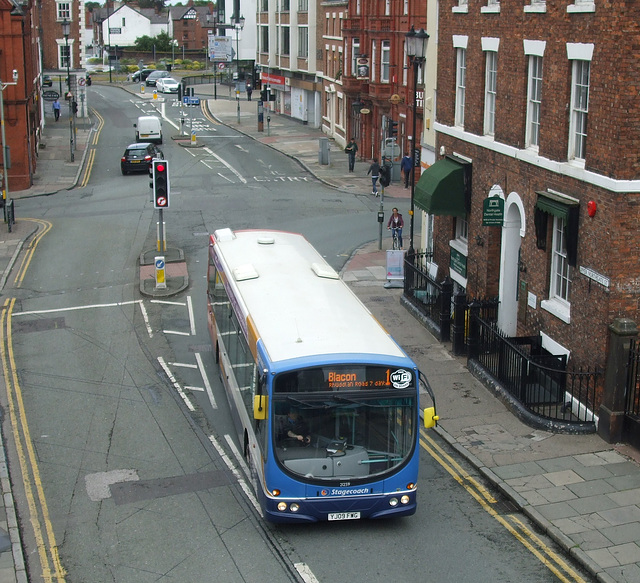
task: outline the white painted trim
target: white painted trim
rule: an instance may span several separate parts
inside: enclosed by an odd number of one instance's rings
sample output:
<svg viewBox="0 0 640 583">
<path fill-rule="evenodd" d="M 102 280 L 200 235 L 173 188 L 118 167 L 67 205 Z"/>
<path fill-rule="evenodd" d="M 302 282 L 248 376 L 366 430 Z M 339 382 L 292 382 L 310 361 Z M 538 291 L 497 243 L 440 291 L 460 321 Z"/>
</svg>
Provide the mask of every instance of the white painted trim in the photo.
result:
<svg viewBox="0 0 640 583">
<path fill-rule="evenodd" d="M 484 37 L 481 39 L 482 45 L 482 51 L 488 51 L 497 52 L 499 48 L 500 38 L 490 37 Z"/>
<path fill-rule="evenodd" d="M 468 36 L 464 35 L 453 35 L 453 47 L 456 48 L 460 48 L 467 49 L 468 41 Z"/>
<path fill-rule="evenodd" d="M 489 139 L 485 136 L 481 136 L 467 132 L 461 127 L 445 125 L 439 122 L 434 122 L 435 131 L 462 141 L 478 146 L 505 156 L 525 162 L 546 170 L 581 181 L 594 186 L 616 193 L 640 193 L 640 180 L 617 180 L 588 170 L 574 162 L 560 162 L 541 156 L 536 152 L 529 149 L 520 149 Z"/>
<path fill-rule="evenodd" d="M 546 41 L 535 40 L 531 40 L 523 39 L 524 54 L 528 56 L 534 56 L 543 57 L 546 47 Z"/>
<path fill-rule="evenodd" d="M 554 340 L 548 335 L 541 331 L 540 334 L 542 342 L 541 343 L 542 347 L 549 352 L 554 355 L 565 355 L 568 359 L 570 355 L 570 350 L 560 344 Z"/>
<path fill-rule="evenodd" d="M 593 57 L 594 45 L 593 43 L 566 43 L 567 53 L 567 58 L 570 60 L 582 60 L 591 61 Z"/>
</svg>

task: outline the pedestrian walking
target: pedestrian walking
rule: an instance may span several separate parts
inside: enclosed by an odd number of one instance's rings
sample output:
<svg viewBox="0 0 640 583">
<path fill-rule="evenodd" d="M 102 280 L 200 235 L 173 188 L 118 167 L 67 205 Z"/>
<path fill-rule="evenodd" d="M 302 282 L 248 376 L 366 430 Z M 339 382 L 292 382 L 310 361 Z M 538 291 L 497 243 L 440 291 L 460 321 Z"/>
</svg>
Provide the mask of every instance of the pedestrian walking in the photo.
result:
<svg viewBox="0 0 640 583">
<path fill-rule="evenodd" d="M 378 163 L 377 158 L 373 158 L 373 161 L 369 168 L 367 175 L 371 174 L 372 184 L 372 194 L 378 197 L 377 186 L 377 181 L 379 177 L 380 171 L 380 166 Z"/>
<path fill-rule="evenodd" d="M 248 83 L 246 87 L 247 99 L 249 101 L 251 101 L 251 98 L 253 89 L 251 83 Z"/>
<path fill-rule="evenodd" d="M 343 151 L 348 154 L 349 168 L 349 172 L 354 172 L 355 161 L 357 152 L 358 150 L 358 146 L 353 136 Z"/>
<path fill-rule="evenodd" d="M 413 169 L 413 161 L 409 154 L 405 152 L 405 154 L 401 161 L 401 169 L 404 175 L 405 190 L 409 187 L 409 182 Z"/>
<path fill-rule="evenodd" d="M 59 119 L 61 106 L 58 99 L 56 98 L 52 104 L 54 116 L 56 123 Z"/>
</svg>

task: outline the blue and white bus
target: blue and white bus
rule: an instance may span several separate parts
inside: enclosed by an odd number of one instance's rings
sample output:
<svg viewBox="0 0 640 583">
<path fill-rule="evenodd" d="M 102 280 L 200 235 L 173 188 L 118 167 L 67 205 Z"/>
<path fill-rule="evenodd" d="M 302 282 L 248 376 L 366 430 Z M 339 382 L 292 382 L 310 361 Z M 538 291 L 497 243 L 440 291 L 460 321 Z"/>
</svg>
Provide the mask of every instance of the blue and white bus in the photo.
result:
<svg viewBox="0 0 640 583">
<path fill-rule="evenodd" d="M 415 513 L 419 450 L 419 388 L 421 381 L 433 400 L 430 387 L 413 362 L 309 242 L 299 234 L 277 231 L 220 229 L 210 236 L 208 275 L 208 325 L 217 360 L 253 482 L 265 517 L 272 522 L 299 522 L 345 520 L 408 515 Z M 424 410 L 425 425 L 432 428 L 437 419 L 435 405 Z"/>
</svg>

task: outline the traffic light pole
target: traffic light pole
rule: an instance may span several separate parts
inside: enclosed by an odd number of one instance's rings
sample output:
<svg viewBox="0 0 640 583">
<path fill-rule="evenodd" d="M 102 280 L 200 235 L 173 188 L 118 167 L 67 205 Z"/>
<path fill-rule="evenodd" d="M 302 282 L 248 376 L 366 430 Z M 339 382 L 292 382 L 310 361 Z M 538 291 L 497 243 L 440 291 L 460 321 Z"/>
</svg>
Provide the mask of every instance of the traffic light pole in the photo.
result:
<svg viewBox="0 0 640 583">
<path fill-rule="evenodd" d="M 159 210 L 159 220 L 157 232 L 157 251 L 162 252 L 166 252 L 166 242 L 164 225 L 163 210 L 161 207 Z"/>
</svg>

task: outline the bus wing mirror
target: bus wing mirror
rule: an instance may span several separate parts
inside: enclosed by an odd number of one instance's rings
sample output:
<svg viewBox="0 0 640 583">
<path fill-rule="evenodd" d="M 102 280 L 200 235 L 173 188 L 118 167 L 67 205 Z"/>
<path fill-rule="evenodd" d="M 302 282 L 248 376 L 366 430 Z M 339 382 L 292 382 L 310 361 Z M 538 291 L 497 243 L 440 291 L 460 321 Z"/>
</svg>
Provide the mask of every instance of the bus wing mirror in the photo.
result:
<svg viewBox="0 0 640 583">
<path fill-rule="evenodd" d="M 263 420 L 267 419 L 268 401 L 268 395 L 256 395 L 254 398 L 254 419 L 259 420 Z"/>
<path fill-rule="evenodd" d="M 435 407 L 428 407 L 423 410 L 424 424 L 425 428 L 429 429 L 435 427 L 439 418 L 438 414 L 437 416 Z"/>
</svg>

